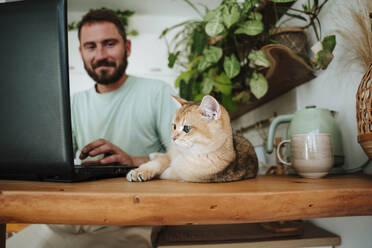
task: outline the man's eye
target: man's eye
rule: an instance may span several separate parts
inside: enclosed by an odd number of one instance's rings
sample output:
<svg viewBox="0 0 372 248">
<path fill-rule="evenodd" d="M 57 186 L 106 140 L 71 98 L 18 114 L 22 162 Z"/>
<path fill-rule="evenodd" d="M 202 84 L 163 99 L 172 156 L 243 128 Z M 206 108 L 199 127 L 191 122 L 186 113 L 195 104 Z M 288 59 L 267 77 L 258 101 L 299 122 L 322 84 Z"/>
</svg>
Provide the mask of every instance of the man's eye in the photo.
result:
<svg viewBox="0 0 372 248">
<path fill-rule="evenodd" d="M 117 43 L 117 41 L 115 40 L 108 40 L 104 42 L 104 45 L 107 47 L 112 47 L 116 45 Z"/>
<path fill-rule="evenodd" d="M 192 126 L 185 125 L 183 128 L 183 130 L 185 133 L 189 133 L 191 131 L 192 127 Z"/>
<path fill-rule="evenodd" d="M 86 44 L 85 47 L 84 45 L 85 49 L 90 50 L 92 50 L 96 48 L 95 44 L 94 44 L 88 43 L 90 44 Z"/>
<path fill-rule="evenodd" d="M 176 124 L 173 124 L 173 130 L 176 130 Z"/>
</svg>

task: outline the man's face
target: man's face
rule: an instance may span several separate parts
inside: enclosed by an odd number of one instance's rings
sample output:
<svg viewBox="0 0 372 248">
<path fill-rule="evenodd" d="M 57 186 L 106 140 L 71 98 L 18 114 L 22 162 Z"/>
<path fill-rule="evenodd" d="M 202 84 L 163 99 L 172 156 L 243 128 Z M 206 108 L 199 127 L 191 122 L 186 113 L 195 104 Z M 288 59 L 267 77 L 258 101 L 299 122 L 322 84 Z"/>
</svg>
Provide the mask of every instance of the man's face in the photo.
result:
<svg viewBox="0 0 372 248">
<path fill-rule="evenodd" d="M 125 44 L 116 27 L 112 22 L 96 22 L 85 24 L 82 28 L 80 34 L 80 51 L 84 64 L 86 70 L 93 80 L 100 84 L 111 84 L 116 82 L 124 75 L 127 65 L 127 58 L 130 53 L 130 43 L 128 40 Z"/>
</svg>

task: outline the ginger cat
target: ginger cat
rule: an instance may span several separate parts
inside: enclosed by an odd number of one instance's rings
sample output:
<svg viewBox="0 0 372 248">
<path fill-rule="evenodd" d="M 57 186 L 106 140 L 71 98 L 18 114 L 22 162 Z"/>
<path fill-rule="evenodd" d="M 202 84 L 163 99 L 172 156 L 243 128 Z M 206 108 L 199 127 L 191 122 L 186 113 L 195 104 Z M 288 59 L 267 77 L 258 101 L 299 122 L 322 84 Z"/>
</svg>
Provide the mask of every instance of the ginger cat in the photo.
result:
<svg viewBox="0 0 372 248">
<path fill-rule="evenodd" d="M 190 102 L 178 97 L 174 97 L 180 105 L 180 109 L 177 112 L 172 125 L 172 144 L 166 154 L 156 153 L 150 154 L 150 161 L 139 166 L 139 168 L 132 170 L 127 174 L 127 181 L 146 181 L 155 178 L 186 181 L 193 182 L 226 182 L 252 178 L 256 176 L 258 167 L 258 161 L 252 145 L 243 137 L 233 136 L 228 113 L 212 96 L 205 96 L 201 103 Z"/>
</svg>

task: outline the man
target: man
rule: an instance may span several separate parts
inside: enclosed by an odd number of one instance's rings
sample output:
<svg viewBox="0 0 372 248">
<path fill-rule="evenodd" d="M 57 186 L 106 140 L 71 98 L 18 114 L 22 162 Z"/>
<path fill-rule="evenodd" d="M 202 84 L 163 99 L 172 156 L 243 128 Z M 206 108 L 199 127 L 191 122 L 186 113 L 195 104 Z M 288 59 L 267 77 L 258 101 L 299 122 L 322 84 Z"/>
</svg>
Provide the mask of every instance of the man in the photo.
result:
<svg viewBox="0 0 372 248">
<path fill-rule="evenodd" d="M 131 43 L 126 38 L 124 27 L 119 19 L 113 12 L 105 10 L 96 10 L 88 13 L 84 16 L 80 24 L 78 34 L 80 42 L 80 52 L 86 70 L 96 83 L 94 88 L 77 94 L 72 97 L 71 109 L 74 150 L 81 150 L 80 159 L 87 160 L 91 163 L 104 164 L 116 162 L 126 165 L 133 165 L 137 166 L 149 160 L 148 155 L 153 152 L 164 152 L 170 142 L 171 130 L 171 122 L 177 108 L 171 97 L 173 93 L 171 87 L 159 81 L 129 76 L 125 73 L 127 65 L 127 59 L 131 51 Z M 60 225 L 41 225 L 32 227 L 34 232 L 24 232 L 23 239 L 28 237 L 32 240 L 27 247 L 40 247 L 47 248 L 52 247 L 65 248 L 124 247 L 151 247 L 155 232 L 153 227 L 76 226 Z M 14 243 L 8 247 L 16 247 L 18 243 Z M 130 213 L 117 213 L 121 214 L 132 214 Z"/>
<path fill-rule="evenodd" d="M 172 90 L 168 85 L 158 81 L 129 76 L 125 73 L 127 66 L 127 59 L 131 51 L 131 43 L 126 38 L 124 27 L 116 15 L 110 11 L 104 10 L 95 10 L 85 15 L 80 23 L 78 34 L 80 42 L 80 53 L 83 60 L 85 69 L 96 83 L 95 88 L 74 95 L 72 99 L 72 123 L 75 149 L 81 150 L 80 159 L 86 159 L 99 164 L 104 164 L 117 162 L 126 165 L 133 165 L 137 166 L 149 160 L 148 155 L 153 152 L 165 151 L 170 142 L 171 122 L 176 110 L 176 106 L 171 98 Z M 87 226 L 79 230 L 97 230 L 103 227 L 91 227 Z M 104 231 L 111 228 L 105 227 Z"/>
<path fill-rule="evenodd" d="M 170 87 L 161 82 L 152 80 L 128 76 L 125 72 L 127 65 L 127 60 L 131 50 L 131 43 L 126 38 L 125 31 L 121 22 L 111 11 L 103 10 L 95 10 L 84 16 L 79 26 L 80 53 L 86 70 L 96 83 L 95 88 L 75 95 L 72 99 L 72 123 L 74 138 L 74 147 L 81 150 L 80 159 L 94 159 L 96 163 L 103 164 L 118 162 L 125 165 L 133 165 L 137 166 L 148 161 L 148 155 L 153 152 L 164 151 L 170 142 L 170 126 L 176 107 L 171 98 L 172 91 Z"/>
</svg>

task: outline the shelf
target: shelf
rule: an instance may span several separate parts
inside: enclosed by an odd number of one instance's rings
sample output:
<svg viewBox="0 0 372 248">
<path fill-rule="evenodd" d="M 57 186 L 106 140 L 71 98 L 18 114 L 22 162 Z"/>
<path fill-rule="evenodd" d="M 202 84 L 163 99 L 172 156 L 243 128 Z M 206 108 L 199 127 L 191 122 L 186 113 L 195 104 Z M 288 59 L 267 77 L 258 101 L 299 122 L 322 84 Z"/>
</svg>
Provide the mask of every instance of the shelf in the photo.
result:
<svg viewBox="0 0 372 248">
<path fill-rule="evenodd" d="M 332 175 L 325 178 L 317 179 L 307 179 L 294 176 L 260 176 L 255 179 L 229 183 L 191 183 L 162 180 L 132 183 L 120 178 L 78 183 L 60 183 L 17 181 L 0 181 L 0 223 L 51 223 L 74 224 L 111 225 L 164 225 L 248 223 L 328 217 L 372 215 L 372 177 L 360 175 Z"/>
</svg>

